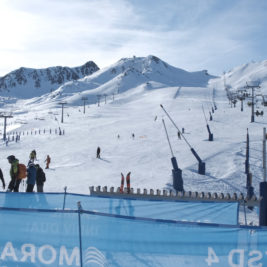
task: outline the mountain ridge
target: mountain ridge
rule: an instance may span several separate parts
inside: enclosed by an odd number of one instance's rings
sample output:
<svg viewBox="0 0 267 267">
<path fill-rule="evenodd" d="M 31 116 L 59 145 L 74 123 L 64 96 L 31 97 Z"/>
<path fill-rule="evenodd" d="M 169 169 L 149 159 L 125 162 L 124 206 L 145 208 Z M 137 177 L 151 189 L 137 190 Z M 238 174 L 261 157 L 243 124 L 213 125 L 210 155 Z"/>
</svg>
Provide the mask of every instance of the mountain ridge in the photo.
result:
<svg viewBox="0 0 267 267">
<path fill-rule="evenodd" d="M 59 100 L 63 99 L 72 102 L 80 102 L 77 97 L 77 94 L 82 94 L 82 96 L 88 97 L 88 103 L 95 103 L 97 95 L 108 95 L 122 93 L 128 90 L 142 86 L 144 90 L 149 90 L 161 87 L 183 86 L 190 87 L 206 87 L 210 79 L 215 78 L 215 76 L 209 75 L 207 71 L 205 70 L 193 72 L 189 72 L 179 68 L 174 67 L 153 55 L 150 55 L 146 57 L 141 57 L 123 58 L 111 65 L 96 72 L 91 75 L 75 81 L 71 81 L 64 84 L 51 94 L 51 98 Z M 71 96 L 77 100 L 70 99 Z"/>
<path fill-rule="evenodd" d="M 241 65 L 234 68 L 230 71 L 226 73 L 225 74 L 225 80 L 226 84 L 230 89 L 232 88 L 233 90 L 238 89 L 243 89 L 247 82 L 248 83 L 256 83 L 260 84 L 261 87 L 265 94 L 267 93 L 267 60 L 262 60 L 264 61 L 256 62 L 252 62 Z M 223 80 L 224 76 L 222 76 Z"/>
<path fill-rule="evenodd" d="M 77 67 L 65 67 L 59 66 L 51 67 L 40 69 L 28 68 L 22 67 L 9 73 L 2 77 L 0 77 L 0 94 L 3 96 L 11 96 L 15 97 L 26 98 L 40 96 L 44 94 L 48 93 L 56 89 L 65 82 L 82 78 L 93 73 L 100 69 L 93 61 L 89 61 L 81 66 Z M 30 90 L 30 88 L 33 89 L 35 90 Z"/>
</svg>

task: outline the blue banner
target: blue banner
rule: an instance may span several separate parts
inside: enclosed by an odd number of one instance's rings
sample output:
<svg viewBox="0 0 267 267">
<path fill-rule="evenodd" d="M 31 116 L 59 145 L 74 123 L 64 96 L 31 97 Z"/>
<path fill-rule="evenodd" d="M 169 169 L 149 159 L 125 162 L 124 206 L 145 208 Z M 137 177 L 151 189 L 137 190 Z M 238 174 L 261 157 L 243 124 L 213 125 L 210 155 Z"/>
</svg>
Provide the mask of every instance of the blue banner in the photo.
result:
<svg viewBox="0 0 267 267">
<path fill-rule="evenodd" d="M 124 215 L 134 217 L 142 217 L 156 219 L 197 222 L 214 223 L 237 225 L 238 223 L 238 214 L 239 206 L 238 202 L 196 202 L 174 201 L 141 200 L 126 198 L 116 198 L 94 197 L 87 195 L 56 193 L 0 193 L 0 207 L 21 208 L 67 210 L 77 210 L 77 202 L 81 202 L 83 210 L 88 210 L 117 215 Z"/>
<path fill-rule="evenodd" d="M 124 215 L 107 214 L 90 211 L 79 212 L 70 210 L 64 211 L 9 209 L 1 208 L 0 213 L 0 266 L 38 266 L 112 266 L 116 267 L 147 266 L 190 266 L 194 267 L 219 266 L 241 267 L 248 266 L 267 266 L 266 250 L 267 238 L 267 229 L 258 227 L 242 227 L 226 225 L 183 222 L 177 222 L 171 221 L 128 217 Z"/>
</svg>

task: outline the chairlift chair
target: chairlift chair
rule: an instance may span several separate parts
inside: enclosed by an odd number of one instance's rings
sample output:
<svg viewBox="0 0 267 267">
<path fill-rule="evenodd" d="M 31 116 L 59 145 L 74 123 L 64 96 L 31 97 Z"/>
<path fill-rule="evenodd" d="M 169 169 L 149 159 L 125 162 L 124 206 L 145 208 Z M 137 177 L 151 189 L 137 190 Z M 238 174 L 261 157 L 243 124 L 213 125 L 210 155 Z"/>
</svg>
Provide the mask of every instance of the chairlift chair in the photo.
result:
<svg viewBox="0 0 267 267">
<path fill-rule="evenodd" d="M 259 111 L 261 110 L 256 110 L 255 115 L 258 116 L 263 116 L 264 112 L 263 110 Z"/>
</svg>

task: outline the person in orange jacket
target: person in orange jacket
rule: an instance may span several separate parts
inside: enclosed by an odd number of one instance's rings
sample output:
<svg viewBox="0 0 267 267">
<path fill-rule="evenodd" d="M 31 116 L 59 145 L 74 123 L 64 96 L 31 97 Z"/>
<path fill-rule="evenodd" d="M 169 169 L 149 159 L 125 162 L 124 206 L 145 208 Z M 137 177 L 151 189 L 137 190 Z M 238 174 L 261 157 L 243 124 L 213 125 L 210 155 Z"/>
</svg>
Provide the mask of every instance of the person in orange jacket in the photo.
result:
<svg viewBox="0 0 267 267">
<path fill-rule="evenodd" d="M 46 163 L 46 168 L 44 169 L 49 169 L 49 165 L 51 161 L 51 159 L 49 155 L 47 155 L 47 157 L 45 161 Z"/>
</svg>

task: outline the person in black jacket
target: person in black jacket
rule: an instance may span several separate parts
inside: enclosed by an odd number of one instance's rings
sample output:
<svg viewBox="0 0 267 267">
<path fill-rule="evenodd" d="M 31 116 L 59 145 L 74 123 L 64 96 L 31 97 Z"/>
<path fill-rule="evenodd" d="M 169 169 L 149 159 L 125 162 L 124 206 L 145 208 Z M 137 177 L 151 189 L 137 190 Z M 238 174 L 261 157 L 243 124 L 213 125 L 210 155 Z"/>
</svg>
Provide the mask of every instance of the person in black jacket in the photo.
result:
<svg viewBox="0 0 267 267">
<path fill-rule="evenodd" d="M 14 157 L 16 156 L 13 155 L 11 155 L 7 157 L 8 161 L 9 162 L 11 166 L 10 173 L 11 180 L 8 187 L 7 192 L 13 192 L 11 191 L 18 192 L 19 192 L 19 188 L 21 181 L 22 180 L 18 178 L 19 172 L 19 160 Z"/>
<path fill-rule="evenodd" d="M 1 168 L 0 169 L 0 178 L 2 182 L 3 188 L 4 190 L 5 188 L 5 182 Z"/>
<path fill-rule="evenodd" d="M 46 177 L 44 172 L 42 168 L 41 168 L 39 164 L 36 164 L 35 166 L 37 170 L 36 179 L 37 188 L 37 192 L 43 192 L 43 190 L 44 182 L 46 181 Z"/>
<path fill-rule="evenodd" d="M 97 149 L 96 157 L 99 158 L 100 158 L 100 152 L 101 150 L 99 146 Z"/>
<path fill-rule="evenodd" d="M 29 163 L 27 169 L 27 185 L 26 192 L 28 193 L 32 193 L 33 191 L 34 186 L 36 182 L 36 177 L 37 171 L 35 166 L 33 162 L 29 161 Z"/>
</svg>

